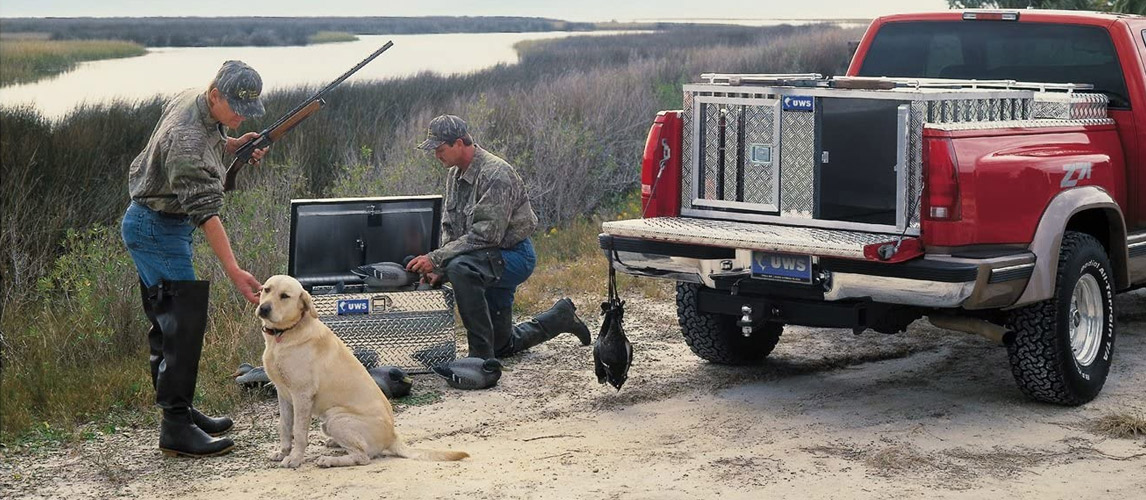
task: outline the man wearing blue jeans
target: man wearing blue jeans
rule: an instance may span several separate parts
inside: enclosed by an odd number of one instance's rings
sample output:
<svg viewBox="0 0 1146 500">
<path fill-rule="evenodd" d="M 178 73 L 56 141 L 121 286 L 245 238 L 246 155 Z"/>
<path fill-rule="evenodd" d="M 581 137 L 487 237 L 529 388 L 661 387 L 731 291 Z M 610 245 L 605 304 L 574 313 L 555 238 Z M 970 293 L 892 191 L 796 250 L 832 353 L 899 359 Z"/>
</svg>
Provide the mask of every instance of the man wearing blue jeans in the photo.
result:
<svg viewBox="0 0 1146 500">
<path fill-rule="evenodd" d="M 237 129 L 244 119 L 261 116 L 265 110 L 260 98 L 262 79 L 254 69 L 239 61 L 226 61 L 206 89 L 187 89 L 168 102 L 145 148 L 130 164 L 128 184 L 131 201 L 122 221 L 122 237 L 138 271 L 143 309 L 151 325 L 148 335 L 151 374 L 157 405 L 163 410 L 158 446 L 165 455 L 199 457 L 228 453 L 235 445 L 231 439 L 219 436 L 234 427 L 230 418 L 210 418 L 192 407 L 208 312 L 209 281 L 197 280 L 192 264 L 192 232 L 199 227 L 234 285 L 250 303 L 257 304 L 260 282 L 237 263 L 219 215 L 223 200 L 223 154 L 231 154 L 258 134 L 253 132 L 237 138 L 227 136 L 227 130 Z M 251 155 L 256 163 L 263 157 L 265 148 Z"/>
<path fill-rule="evenodd" d="M 512 319 L 512 307 L 516 288 L 533 273 L 536 257 L 529 235 L 536 229 L 538 220 L 531 207 L 523 182 L 511 165 L 475 144 L 463 119 L 453 115 L 443 115 L 431 120 L 427 139 L 417 147 L 433 152 L 438 160 L 449 169 L 442 226 L 442 244 L 440 248 L 410 261 L 406 270 L 423 274 L 429 282 L 435 284 L 445 279 L 452 283 L 460 316 L 467 331 L 469 356 L 486 359 L 510 356 L 566 332 L 573 333 L 586 347 L 590 342 L 589 328 L 575 315 L 575 305 L 567 298 L 561 299 L 551 308 L 529 321 L 514 326 Z"/>
</svg>

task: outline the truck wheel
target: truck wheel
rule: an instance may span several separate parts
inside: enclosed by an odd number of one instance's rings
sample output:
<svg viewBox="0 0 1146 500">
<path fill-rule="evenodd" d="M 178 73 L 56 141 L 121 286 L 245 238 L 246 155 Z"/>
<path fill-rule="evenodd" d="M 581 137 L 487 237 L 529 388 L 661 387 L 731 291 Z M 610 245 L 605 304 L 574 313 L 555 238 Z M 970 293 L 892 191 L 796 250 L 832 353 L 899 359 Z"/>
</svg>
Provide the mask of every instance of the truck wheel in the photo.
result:
<svg viewBox="0 0 1146 500">
<path fill-rule="evenodd" d="M 1081 405 L 1094 399 L 1102 389 L 1110 368 L 1115 334 L 1112 275 L 1111 267 L 1103 246 L 1089 234 L 1069 231 L 1064 234 L 1058 265 L 1055 290 L 1053 298 L 1012 311 L 1008 319 L 1008 329 L 1015 334 L 1008 348 L 1012 372 L 1022 392 L 1040 401 L 1073 406 Z"/>
<path fill-rule="evenodd" d="M 696 355 L 708 361 L 720 364 L 741 365 L 757 363 L 766 357 L 775 347 L 783 330 L 783 325 L 776 323 L 766 323 L 756 326 L 750 337 L 744 337 L 736 324 L 739 318 L 733 316 L 700 312 L 698 305 L 700 285 L 678 282 L 676 286 L 678 318 L 686 343 Z"/>
</svg>

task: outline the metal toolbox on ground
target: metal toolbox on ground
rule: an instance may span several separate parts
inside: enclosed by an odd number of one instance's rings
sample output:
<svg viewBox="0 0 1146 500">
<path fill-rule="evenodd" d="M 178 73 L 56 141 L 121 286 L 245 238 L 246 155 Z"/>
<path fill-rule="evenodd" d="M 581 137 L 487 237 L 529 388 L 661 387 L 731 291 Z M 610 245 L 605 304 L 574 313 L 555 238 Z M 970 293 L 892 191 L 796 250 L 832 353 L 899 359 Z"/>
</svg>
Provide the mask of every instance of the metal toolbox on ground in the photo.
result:
<svg viewBox="0 0 1146 500">
<path fill-rule="evenodd" d="M 311 294 L 320 319 L 334 331 L 366 366 L 393 365 L 412 373 L 427 373 L 430 367 L 453 360 L 456 354 L 456 339 L 454 333 L 454 295 L 448 286 L 435 289 L 416 284 L 385 288 L 373 287 L 351 271 L 357 267 L 382 262 L 402 263 L 406 257 L 426 254 L 440 244 L 441 196 L 395 197 L 291 200 L 288 274 L 298 279 Z"/>
</svg>

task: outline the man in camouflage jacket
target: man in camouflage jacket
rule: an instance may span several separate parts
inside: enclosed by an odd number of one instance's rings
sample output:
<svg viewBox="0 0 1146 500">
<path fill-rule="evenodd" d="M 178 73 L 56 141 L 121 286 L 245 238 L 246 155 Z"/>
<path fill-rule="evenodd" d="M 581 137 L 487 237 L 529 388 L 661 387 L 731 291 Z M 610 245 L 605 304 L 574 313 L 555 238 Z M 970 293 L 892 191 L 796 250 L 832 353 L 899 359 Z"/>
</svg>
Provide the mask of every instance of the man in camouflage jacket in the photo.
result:
<svg viewBox="0 0 1146 500">
<path fill-rule="evenodd" d="M 261 116 L 265 110 L 259 97 L 263 82 L 255 70 L 240 61 L 226 61 L 207 88 L 188 89 L 167 103 L 144 149 L 129 166 L 128 187 L 131 200 L 122 221 L 122 237 L 138 271 L 143 309 L 152 326 L 148 334 L 151 373 L 157 404 L 163 411 L 158 446 L 164 454 L 200 457 L 227 453 L 234 445 L 231 439 L 216 437 L 230 430 L 234 423 L 228 418 L 209 418 L 192 407 L 198 368 L 207 321 L 209 281 L 197 280 L 192 261 L 192 232 L 200 228 L 226 273 L 240 293 L 250 302 L 258 304 L 259 281 L 237 263 L 219 215 L 223 200 L 224 154 L 232 154 L 256 135 L 255 131 L 238 138 L 229 137 L 225 131 L 238 128 L 244 119 Z M 255 163 L 262 158 L 266 150 L 258 150 L 251 155 Z"/>
<path fill-rule="evenodd" d="M 523 182 L 515 169 L 504 160 L 475 144 L 464 121 L 455 115 L 443 115 L 431 120 L 427 139 L 417 147 L 430 152 L 448 169 L 441 247 L 410 261 L 406 269 L 424 274 L 427 280 L 435 284 L 444 278 L 452 283 L 460 315 L 467 332 L 469 356 L 487 359 L 509 356 L 550 339 L 563 332 L 573 333 L 587 346 L 590 340 L 588 329 L 575 314 L 575 305 L 567 298 L 563 298 L 549 310 L 524 323 L 513 325 L 511 313 L 516 287 L 525 281 L 534 269 L 536 258 L 530 237 L 538 223 Z"/>
</svg>

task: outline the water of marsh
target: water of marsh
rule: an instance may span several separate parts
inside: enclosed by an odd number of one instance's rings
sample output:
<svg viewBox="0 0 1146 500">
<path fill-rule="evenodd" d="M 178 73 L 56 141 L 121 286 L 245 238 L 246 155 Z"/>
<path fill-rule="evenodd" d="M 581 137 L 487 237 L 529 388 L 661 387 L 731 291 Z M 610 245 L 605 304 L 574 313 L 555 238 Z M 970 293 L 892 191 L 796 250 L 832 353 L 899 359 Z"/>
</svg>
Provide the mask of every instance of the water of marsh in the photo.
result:
<svg viewBox="0 0 1146 500">
<path fill-rule="evenodd" d="M 390 35 L 360 35 L 358 41 L 303 46 L 262 47 L 151 48 L 144 56 L 122 59 L 104 60 L 82 63 L 74 70 L 52 78 L 0 89 L 0 106 L 10 106 L 31 103 L 47 118 L 60 119 L 81 102 L 100 103 L 115 100 L 134 101 L 160 95 L 170 95 L 189 87 L 206 86 L 222 62 L 229 59 L 243 60 L 259 71 L 264 81 L 264 91 L 304 86 L 318 88 L 337 77 L 389 40 L 395 45 L 348 80 L 352 82 L 403 77 L 427 71 L 443 74 L 461 74 L 479 70 L 502 63 L 515 63 L 519 59 L 513 45 L 519 42 L 572 36 L 617 34 L 622 32 L 562 32 Z"/>
</svg>

